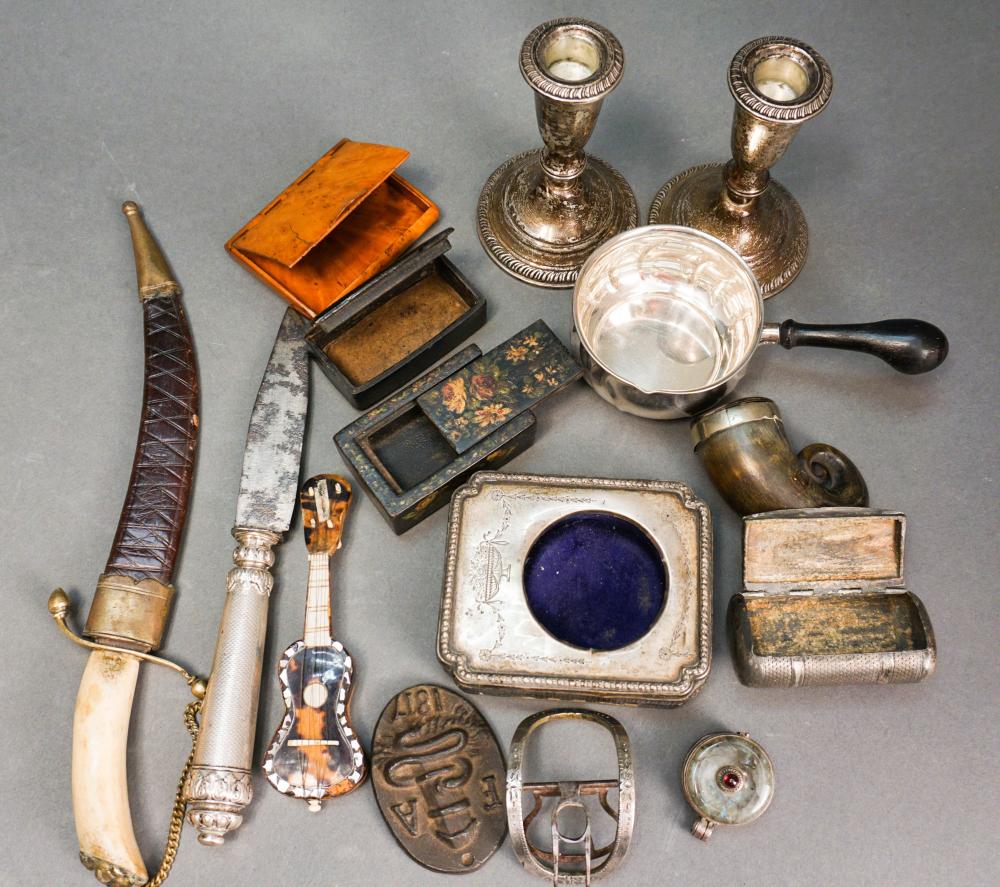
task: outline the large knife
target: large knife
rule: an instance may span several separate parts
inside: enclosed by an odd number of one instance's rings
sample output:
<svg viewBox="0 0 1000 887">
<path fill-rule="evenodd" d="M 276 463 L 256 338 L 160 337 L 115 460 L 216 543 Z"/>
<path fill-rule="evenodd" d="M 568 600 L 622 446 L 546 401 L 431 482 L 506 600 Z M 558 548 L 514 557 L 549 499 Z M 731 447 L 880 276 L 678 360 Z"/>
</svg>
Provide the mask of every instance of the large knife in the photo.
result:
<svg viewBox="0 0 1000 887">
<path fill-rule="evenodd" d="M 227 833 L 242 824 L 242 811 L 252 800 L 251 769 L 269 598 L 273 581 L 269 571 L 274 562 L 273 547 L 289 528 L 297 493 L 300 461 L 308 403 L 308 358 L 304 337 L 306 323 L 293 309 L 287 309 L 252 412 L 247 438 L 234 533 L 237 543 L 233 557 L 235 565 L 227 576 L 227 594 L 193 762 L 183 789 L 190 823 L 196 827 L 201 844 L 222 845 Z"/>
<path fill-rule="evenodd" d="M 131 477 L 114 542 L 103 574 L 99 578 L 84 632 L 88 640 L 81 639 L 66 625 L 70 599 L 58 588 L 49 598 L 49 609 L 62 631 L 77 643 L 92 650 L 81 681 L 75 707 L 72 758 L 72 797 L 81 861 L 103 884 L 130 887 L 147 883 L 147 874 L 131 823 L 126 772 L 127 743 L 132 705 L 141 660 L 157 662 L 181 672 L 197 696 L 205 685 L 176 664 L 149 654 L 160 645 L 174 591 L 170 584 L 186 514 L 193 473 L 198 424 L 198 378 L 191 336 L 181 301 L 181 290 L 134 202 L 122 205 L 131 230 L 139 293 L 144 316 L 145 382 L 141 421 Z M 178 838 L 172 833 L 158 881 L 169 871 Z"/>
</svg>

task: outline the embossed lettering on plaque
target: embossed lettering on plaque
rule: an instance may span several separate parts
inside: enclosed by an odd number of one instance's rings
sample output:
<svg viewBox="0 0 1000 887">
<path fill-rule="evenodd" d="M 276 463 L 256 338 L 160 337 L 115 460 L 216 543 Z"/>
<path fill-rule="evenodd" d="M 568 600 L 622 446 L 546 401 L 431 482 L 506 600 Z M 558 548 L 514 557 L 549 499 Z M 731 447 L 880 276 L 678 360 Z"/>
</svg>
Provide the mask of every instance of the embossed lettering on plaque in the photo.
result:
<svg viewBox="0 0 1000 887">
<path fill-rule="evenodd" d="M 372 778 L 379 809 L 399 843 L 414 860 L 432 870 L 448 873 L 470 872 L 482 866 L 505 839 L 507 828 L 504 794 L 505 765 L 497 740 L 483 716 L 464 698 L 442 687 L 424 684 L 405 689 L 388 702 L 380 717 L 373 737 Z"/>
</svg>

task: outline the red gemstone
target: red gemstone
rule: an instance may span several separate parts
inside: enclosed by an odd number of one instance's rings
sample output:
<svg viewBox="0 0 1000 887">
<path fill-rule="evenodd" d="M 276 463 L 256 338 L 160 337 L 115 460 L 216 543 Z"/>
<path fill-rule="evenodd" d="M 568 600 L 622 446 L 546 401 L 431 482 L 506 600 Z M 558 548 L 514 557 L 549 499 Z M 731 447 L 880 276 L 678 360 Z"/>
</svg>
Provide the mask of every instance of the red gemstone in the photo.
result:
<svg viewBox="0 0 1000 887">
<path fill-rule="evenodd" d="M 740 787 L 742 781 L 739 776 L 739 775 L 731 771 L 724 773 L 721 780 L 724 787 L 732 791 L 734 791 Z"/>
</svg>

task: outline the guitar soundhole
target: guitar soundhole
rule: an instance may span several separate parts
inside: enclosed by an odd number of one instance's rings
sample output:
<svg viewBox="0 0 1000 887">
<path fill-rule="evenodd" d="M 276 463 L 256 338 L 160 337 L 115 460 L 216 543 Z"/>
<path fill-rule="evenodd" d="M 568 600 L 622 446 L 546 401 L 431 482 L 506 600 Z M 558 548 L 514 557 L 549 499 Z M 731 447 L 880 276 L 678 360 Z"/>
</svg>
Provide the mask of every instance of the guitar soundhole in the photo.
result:
<svg viewBox="0 0 1000 887">
<path fill-rule="evenodd" d="M 320 708 L 328 698 L 329 693 L 325 685 L 318 680 L 315 680 L 305 686 L 303 693 L 303 700 L 310 708 Z"/>
</svg>

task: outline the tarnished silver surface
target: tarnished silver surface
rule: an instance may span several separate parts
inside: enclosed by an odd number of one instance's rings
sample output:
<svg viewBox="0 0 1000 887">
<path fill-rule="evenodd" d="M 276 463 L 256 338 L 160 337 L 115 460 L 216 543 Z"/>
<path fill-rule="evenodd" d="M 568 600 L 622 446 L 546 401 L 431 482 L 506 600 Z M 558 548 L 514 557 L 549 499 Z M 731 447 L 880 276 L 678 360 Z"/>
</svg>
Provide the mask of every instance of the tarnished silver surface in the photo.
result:
<svg viewBox="0 0 1000 887">
<path fill-rule="evenodd" d="M 460 686 L 473 692 L 676 707 L 692 698 L 704 684 L 711 664 L 712 584 L 712 531 L 708 507 L 683 483 L 479 472 L 454 494 L 449 521 L 445 578 L 438 632 L 438 658 Z M 597 653 L 568 645 L 547 632 L 533 616 L 523 591 L 522 572 L 532 543 L 546 527 L 566 516 L 583 510 L 613 512 L 638 525 L 660 550 L 669 577 L 667 597 L 660 614 L 643 637 L 625 646 Z"/>
<path fill-rule="evenodd" d="M 300 461 L 308 402 L 308 353 L 304 337 L 308 324 L 294 309 L 288 308 L 284 316 L 259 391 L 248 430 L 236 516 L 236 526 L 284 533 L 289 527 L 297 493 Z"/>
<path fill-rule="evenodd" d="M 808 250 L 808 228 L 800 205 L 788 191 L 770 177 L 770 168 L 780 159 L 803 123 L 819 114 L 829 102 L 834 82 L 827 62 L 817 51 L 803 42 L 786 37 L 771 36 L 755 39 L 740 49 L 730 64 L 728 75 L 729 89 L 736 101 L 731 138 L 733 159 L 728 162 L 701 164 L 672 177 L 657 193 L 649 211 L 649 222 L 685 225 L 706 231 L 736 249 L 753 270 L 765 299 L 786 288 L 801 270 Z"/>
<path fill-rule="evenodd" d="M 741 682 L 751 687 L 797 687 L 819 685 L 917 683 L 930 676 L 936 668 L 937 649 L 934 631 L 923 602 L 904 586 L 905 514 L 868 508 L 792 508 L 744 517 L 744 590 L 730 599 L 727 619 L 736 670 Z M 802 620 L 787 610 L 779 624 L 786 649 L 774 650 L 774 638 L 749 611 L 759 600 L 809 602 L 819 611 L 826 601 L 869 600 L 864 609 L 878 611 L 875 595 L 897 606 L 893 624 L 909 642 L 895 649 L 879 641 L 859 616 L 827 611 L 822 644 L 802 625 Z M 887 522 L 889 529 L 881 533 L 864 527 Z M 867 649 L 859 649 L 856 639 L 868 637 Z M 774 553 L 780 550 L 780 564 Z"/>
<path fill-rule="evenodd" d="M 497 168 L 483 187 L 476 209 L 480 240 L 493 260 L 512 276 L 541 287 L 571 287 L 584 260 L 603 240 L 638 223 L 638 210 L 633 192 L 618 170 L 583 150 L 596 124 L 604 98 L 618 85 L 624 73 L 624 54 L 620 43 L 607 29 L 591 21 L 575 17 L 555 19 L 537 26 L 523 43 L 519 60 L 522 74 L 535 94 L 536 116 L 544 147 L 511 157 Z"/>
<path fill-rule="evenodd" d="M 553 884 L 588 884 L 608 874 L 621 863 L 628 850 L 634 828 L 635 810 L 635 775 L 630 743 L 624 727 L 614 718 L 601 712 L 582 709 L 555 709 L 536 713 L 523 720 L 516 730 L 511 741 L 506 785 L 508 825 L 514 852 L 525 869 L 548 880 Z M 524 783 L 525 750 L 530 735 L 545 723 L 556 720 L 587 720 L 602 726 L 613 735 L 618 766 L 618 780 L 567 781 Z M 587 796 L 596 796 L 602 808 L 617 824 L 614 840 L 606 846 L 594 846 L 592 842 L 589 809 L 583 799 Z M 529 827 L 542 808 L 546 798 L 557 799 L 550 807 L 552 843 L 550 852 L 535 846 L 528 836 Z M 584 814 L 586 825 L 579 837 L 565 835 L 560 828 L 560 811 L 573 808 Z M 618 794 L 617 809 L 610 806 L 606 795 L 614 789 Z M 523 796 L 526 792 L 531 797 L 532 807 L 526 815 L 523 810 Z M 563 847 L 572 844 L 583 845 L 579 853 L 563 853 Z M 574 866 L 576 871 L 566 871 L 566 865 Z"/>
</svg>

